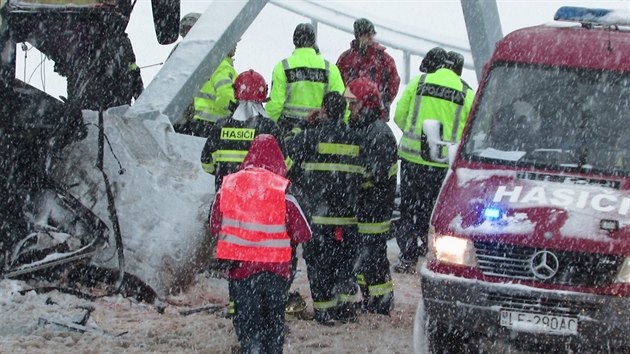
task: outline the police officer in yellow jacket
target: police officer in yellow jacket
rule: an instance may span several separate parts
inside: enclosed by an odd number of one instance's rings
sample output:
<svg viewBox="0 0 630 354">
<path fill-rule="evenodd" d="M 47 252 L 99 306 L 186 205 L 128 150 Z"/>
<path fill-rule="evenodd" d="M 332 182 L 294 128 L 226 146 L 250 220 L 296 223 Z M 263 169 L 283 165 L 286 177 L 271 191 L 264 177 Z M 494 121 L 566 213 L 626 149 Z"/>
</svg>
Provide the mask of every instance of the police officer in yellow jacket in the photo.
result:
<svg viewBox="0 0 630 354">
<path fill-rule="evenodd" d="M 272 78 L 272 84 L 270 96 L 270 100 L 265 107 L 270 117 L 279 124 L 285 137 L 292 133 L 293 128 L 299 129 L 298 125 L 312 110 L 320 108 L 325 94 L 332 91 L 343 93 L 345 87 L 337 65 L 322 58 L 315 50 L 316 39 L 314 27 L 307 23 L 301 23 L 294 29 L 293 42 L 296 48 L 291 56 L 283 60 L 274 67 Z"/>
<path fill-rule="evenodd" d="M 234 57 L 236 50 L 236 45 L 222 61 L 210 78 L 202 87 L 194 99 L 194 114 L 190 134 L 207 138 L 210 128 L 220 119 L 230 115 L 235 104 L 235 99 L 233 85 L 234 81 L 238 75 L 233 65 Z"/>
<path fill-rule="evenodd" d="M 410 81 L 397 105 L 394 120 L 403 133 L 399 146 L 399 156 L 401 160 L 401 213 L 400 228 L 397 233 L 397 241 L 401 251 L 399 256 L 400 262 L 394 267 L 394 271 L 402 273 L 414 273 L 419 256 L 426 253 L 428 228 L 434 203 L 447 170 L 447 164 L 436 162 L 431 160 L 426 137 L 422 132 L 423 122 L 428 119 L 438 120 L 442 125 L 442 140 L 455 142 L 460 140 L 475 94 L 452 69 L 452 66 L 447 64 L 447 54 L 444 49 L 437 47 L 429 50 L 419 69 L 426 73 L 416 77 Z M 422 247 L 418 246 L 417 235 L 421 237 Z"/>
</svg>

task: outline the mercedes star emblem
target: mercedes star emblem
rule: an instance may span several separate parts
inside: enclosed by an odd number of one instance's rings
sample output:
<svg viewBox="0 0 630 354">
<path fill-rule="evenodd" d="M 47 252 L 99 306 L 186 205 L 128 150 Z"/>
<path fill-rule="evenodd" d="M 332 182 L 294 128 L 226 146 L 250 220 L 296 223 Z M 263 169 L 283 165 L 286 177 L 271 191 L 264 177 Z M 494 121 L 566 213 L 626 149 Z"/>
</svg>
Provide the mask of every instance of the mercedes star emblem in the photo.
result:
<svg viewBox="0 0 630 354">
<path fill-rule="evenodd" d="M 559 261 L 557 257 L 554 253 L 547 251 L 542 250 L 536 253 L 531 257 L 530 262 L 530 267 L 535 277 L 539 279 L 546 280 L 551 278 L 556 275 L 559 269 Z"/>
</svg>

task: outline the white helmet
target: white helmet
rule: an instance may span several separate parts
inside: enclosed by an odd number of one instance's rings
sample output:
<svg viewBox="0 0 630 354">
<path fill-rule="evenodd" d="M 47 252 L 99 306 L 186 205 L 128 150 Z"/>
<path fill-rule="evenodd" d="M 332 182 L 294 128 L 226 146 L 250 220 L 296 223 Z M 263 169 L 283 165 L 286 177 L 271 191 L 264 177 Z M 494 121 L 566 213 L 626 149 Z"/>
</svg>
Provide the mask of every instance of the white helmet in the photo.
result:
<svg viewBox="0 0 630 354">
<path fill-rule="evenodd" d="M 189 13 L 182 17 L 180 24 L 179 32 L 182 37 L 185 37 L 189 31 L 193 26 L 202 14 L 193 12 Z"/>
</svg>

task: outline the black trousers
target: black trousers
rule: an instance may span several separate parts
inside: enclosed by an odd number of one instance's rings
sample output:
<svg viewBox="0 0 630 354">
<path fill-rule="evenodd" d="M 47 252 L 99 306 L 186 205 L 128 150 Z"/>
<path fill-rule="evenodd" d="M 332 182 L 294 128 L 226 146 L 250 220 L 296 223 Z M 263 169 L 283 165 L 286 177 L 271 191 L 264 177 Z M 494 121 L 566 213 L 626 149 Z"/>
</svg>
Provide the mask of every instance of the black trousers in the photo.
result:
<svg viewBox="0 0 630 354">
<path fill-rule="evenodd" d="M 342 227 L 343 239 L 339 240 L 335 238 L 337 226 L 312 225 L 312 240 L 303 245 L 303 254 L 307 267 L 307 271 L 313 303 L 315 313 L 320 312 L 333 312 L 337 309 L 356 303 L 357 288 L 356 277 L 357 271 L 356 262 L 360 245 L 358 241 L 356 226 Z"/>
<path fill-rule="evenodd" d="M 261 272 L 241 280 L 229 280 L 229 296 L 234 305 L 233 323 L 241 348 L 241 353 L 246 354 L 261 353 L 282 353 L 285 334 L 285 308 L 288 297 L 289 280 L 273 273 L 267 272 Z"/>
<path fill-rule="evenodd" d="M 363 296 L 363 304 L 365 309 L 371 312 L 384 314 L 388 314 L 394 305 L 394 292 L 390 269 L 390 265 L 387 255 L 387 238 L 388 234 L 360 234 L 361 238 L 361 246 L 358 259 L 359 269 L 357 280 Z"/>
<path fill-rule="evenodd" d="M 433 208 L 446 173 L 447 168 L 441 168 L 413 163 L 405 160 L 401 160 L 401 201 L 400 210 L 401 216 L 396 237 L 397 243 L 401 251 L 400 256 L 401 261 L 406 262 L 417 263 L 420 252 L 418 244 L 418 237 L 426 247 L 427 243 L 427 233 Z"/>
</svg>

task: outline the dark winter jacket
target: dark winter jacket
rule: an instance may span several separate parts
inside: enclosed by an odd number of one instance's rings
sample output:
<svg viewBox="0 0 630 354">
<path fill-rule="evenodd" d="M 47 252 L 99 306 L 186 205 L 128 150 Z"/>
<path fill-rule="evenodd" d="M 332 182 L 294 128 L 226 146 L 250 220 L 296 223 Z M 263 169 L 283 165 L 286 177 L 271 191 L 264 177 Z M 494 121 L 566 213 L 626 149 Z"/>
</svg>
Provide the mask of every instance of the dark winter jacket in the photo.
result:
<svg viewBox="0 0 630 354">
<path fill-rule="evenodd" d="M 252 145 L 250 150 L 239 169 L 256 168 L 263 168 L 279 175 L 285 178 L 287 172 L 286 165 L 281 152 L 276 141 L 269 135 L 263 135 L 256 138 Z M 287 193 L 286 198 L 286 222 L 287 232 L 293 245 L 309 241 L 311 237 L 311 230 L 304 214 L 296 199 Z M 239 262 L 235 262 L 234 266 L 228 272 L 229 277 L 236 280 L 243 279 L 260 272 L 272 272 L 288 279 L 290 278 L 291 270 L 291 262 L 281 263 Z M 215 237 L 218 235 L 221 228 L 222 218 L 222 214 L 220 210 L 220 203 L 221 193 L 219 192 L 216 197 L 211 209 L 210 222 L 210 228 L 211 234 Z"/>
<path fill-rule="evenodd" d="M 301 201 L 310 219 L 313 224 L 340 225 L 356 225 L 356 205 L 358 190 L 364 170 L 361 162 L 360 137 L 345 124 L 342 119 L 338 120 L 326 120 L 313 127 L 309 127 L 297 135 L 287 143 L 287 152 L 293 163 L 299 167 L 302 173 L 298 180 L 302 196 Z"/>
<path fill-rule="evenodd" d="M 400 78 L 393 58 L 385 52 L 386 48 L 375 42 L 363 50 L 359 48 L 358 40 L 353 40 L 350 45 L 351 48 L 342 53 L 338 59 L 337 64 L 343 79 L 346 86 L 353 80 L 362 77 L 367 78 L 376 83 L 381 94 L 383 105 L 387 113 L 399 90 Z"/>
<path fill-rule="evenodd" d="M 219 190 L 223 177 L 228 174 L 236 172 L 239 168 L 245 157 L 250 147 L 252 141 L 258 134 L 272 134 L 279 142 L 280 132 L 277 124 L 270 119 L 260 115 L 256 115 L 244 121 L 237 120 L 232 117 L 222 118 L 212 127 L 210 131 L 201 155 L 201 163 L 204 171 L 215 176 L 215 191 Z"/>
<path fill-rule="evenodd" d="M 376 109 L 363 110 L 359 120 L 350 120 L 350 126 L 357 131 L 362 138 L 361 144 L 365 174 L 359 195 L 357 215 L 358 219 L 359 233 L 364 234 L 385 234 L 390 228 L 390 222 L 394 206 L 395 193 L 397 181 L 398 160 L 397 153 L 397 143 L 394 135 L 389 126 L 379 118 L 380 112 Z"/>
</svg>

